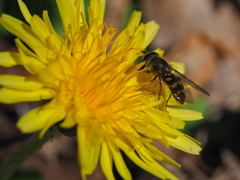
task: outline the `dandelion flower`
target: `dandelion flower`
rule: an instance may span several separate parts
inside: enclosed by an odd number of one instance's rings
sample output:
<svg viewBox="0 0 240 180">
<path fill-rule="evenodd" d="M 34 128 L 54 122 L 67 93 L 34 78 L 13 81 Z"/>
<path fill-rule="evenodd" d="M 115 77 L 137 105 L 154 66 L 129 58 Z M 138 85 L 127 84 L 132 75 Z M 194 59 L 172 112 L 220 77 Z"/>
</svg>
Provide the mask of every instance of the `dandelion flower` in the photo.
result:
<svg viewBox="0 0 240 180">
<path fill-rule="evenodd" d="M 192 154 L 199 154 L 201 149 L 198 142 L 177 130 L 184 127 L 184 120 L 196 120 L 202 118 L 202 114 L 194 111 L 178 109 L 168 107 L 168 111 L 163 110 L 164 100 L 170 92 L 164 86 L 159 100 L 155 93 L 139 90 L 144 82 L 141 82 L 141 73 L 136 68 L 126 72 L 133 64 L 137 57 L 142 55 L 141 51 L 147 47 L 157 33 L 159 25 L 152 21 L 145 24 L 140 24 L 141 12 L 135 11 L 131 16 L 126 27 L 113 42 L 113 37 L 117 31 L 112 27 L 106 25 L 103 21 L 106 0 L 92 0 L 88 9 L 89 17 L 89 26 L 86 21 L 83 0 L 56 0 L 64 28 L 65 39 L 61 38 L 55 31 L 50 22 L 47 11 L 43 11 L 43 19 L 36 15 L 31 15 L 23 1 L 18 0 L 20 8 L 28 24 L 7 15 L 2 15 L 0 22 L 6 29 L 16 36 L 15 42 L 19 52 L 15 53 L 5 52 L 0 53 L 0 65 L 7 67 L 22 65 L 32 76 L 0 75 L 0 84 L 5 87 L 0 89 L 0 103 L 12 103 L 49 100 L 46 104 L 27 113 L 18 121 L 17 126 L 23 133 L 29 133 L 40 130 L 39 138 L 43 137 L 45 132 L 54 124 L 59 123 L 61 128 L 69 129 L 76 126 L 78 145 L 78 160 L 83 179 L 93 172 L 99 160 L 104 174 L 109 179 L 114 179 L 112 168 L 113 162 L 123 179 L 132 179 L 129 171 L 123 160 L 122 152 L 126 154 L 132 161 L 142 168 L 160 178 L 173 180 L 177 178 L 159 164 L 156 159 L 179 168 L 181 166 L 152 145 L 153 139 L 160 141 L 166 147 L 172 146 Z M 176 103 L 170 100 L 170 104 Z"/>
</svg>

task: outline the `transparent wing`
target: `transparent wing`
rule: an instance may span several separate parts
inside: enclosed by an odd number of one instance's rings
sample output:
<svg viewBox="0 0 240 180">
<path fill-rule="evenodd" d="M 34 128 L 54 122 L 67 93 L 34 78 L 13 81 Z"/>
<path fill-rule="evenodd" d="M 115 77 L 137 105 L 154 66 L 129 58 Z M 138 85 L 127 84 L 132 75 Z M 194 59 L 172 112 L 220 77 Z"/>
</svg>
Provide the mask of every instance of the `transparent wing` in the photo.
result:
<svg viewBox="0 0 240 180">
<path fill-rule="evenodd" d="M 191 91 L 189 87 L 186 87 L 189 83 L 186 81 L 185 80 L 181 73 L 180 73 L 174 69 L 173 68 L 174 72 L 173 71 L 174 75 L 180 78 L 182 83 L 184 86 L 185 101 L 188 103 L 193 103 L 194 101 Z"/>
<path fill-rule="evenodd" d="M 184 91 L 186 99 L 184 100 L 189 103 L 193 103 L 194 101 L 190 88 L 188 88 L 184 87 Z M 183 85 L 186 83 L 183 79 L 182 77 L 183 83 Z"/>
<path fill-rule="evenodd" d="M 173 69 L 175 75 L 176 75 L 181 78 L 184 84 L 187 84 L 199 91 L 200 91 L 209 96 L 211 95 L 205 90 L 201 87 L 189 79 L 185 76 L 179 72 L 177 70 Z M 190 90 L 189 88 L 184 89 L 187 90 L 187 89 Z"/>
</svg>

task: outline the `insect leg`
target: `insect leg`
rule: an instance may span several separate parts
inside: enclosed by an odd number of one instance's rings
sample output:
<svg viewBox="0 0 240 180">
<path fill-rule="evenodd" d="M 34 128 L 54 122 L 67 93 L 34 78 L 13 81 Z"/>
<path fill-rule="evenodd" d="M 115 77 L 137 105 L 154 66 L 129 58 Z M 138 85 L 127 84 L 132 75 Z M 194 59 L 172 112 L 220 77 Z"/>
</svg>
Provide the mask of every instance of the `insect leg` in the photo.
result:
<svg viewBox="0 0 240 180">
<path fill-rule="evenodd" d="M 159 80 L 159 86 L 160 84 L 159 88 L 160 87 L 159 91 L 158 100 L 160 99 L 160 95 L 162 90 L 162 87 L 161 80 Z M 157 76 L 154 78 L 155 79 Z"/>
<path fill-rule="evenodd" d="M 139 69 L 137 70 L 141 70 L 145 68 L 145 64 Z"/>
<path fill-rule="evenodd" d="M 170 94 L 170 95 L 166 102 L 166 105 L 165 108 L 166 106 L 165 110 L 167 110 L 167 104 L 170 99 L 172 94 Z"/>
<path fill-rule="evenodd" d="M 151 81 L 151 82 L 155 80 L 158 76 L 155 76 Z"/>
<path fill-rule="evenodd" d="M 151 81 L 152 82 L 159 76 L 155 76 L 150 82 L 149 84 L 144 85 L 144 86 L 137 90 L 137 91 L 142 89 L 143 88 L 144 88 L 150 85 Z"/>
<path fill-rule="evenodd" d="M 145 54 L 148 52 L 146 48 L 145 50 L 141 51 L 144 55 Z"/>
</svg>

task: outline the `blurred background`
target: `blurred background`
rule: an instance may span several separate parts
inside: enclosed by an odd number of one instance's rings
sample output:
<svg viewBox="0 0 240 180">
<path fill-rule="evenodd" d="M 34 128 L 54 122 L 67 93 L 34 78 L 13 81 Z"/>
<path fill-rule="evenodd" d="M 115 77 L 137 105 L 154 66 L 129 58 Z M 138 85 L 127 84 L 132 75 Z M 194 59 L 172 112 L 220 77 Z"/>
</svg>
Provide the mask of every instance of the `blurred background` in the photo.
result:
<svg viewBox="0 0 240 180">
<path fill-rule="evenodd" d="M 124 28 L 133 10 L 141 10 L 143 23 L 154 20 L 161 25 L 159 32 L 147 50 L 152 50 L 159 48 L 165 50 L 165 56 L 168 61 L 176 61 L 185 63 L 186 69 L 186 76 L 198 83 L 212 95 L 208 97 L 192 89 L 195 103 L 183 107 L 203 112 L 205 119 L 191 122 L 186 122 L 186 126 L 183 132 L 195 138 L 202 143 L 203 150 L 200 156 L 190 155 L 173 148 L 167 149 L 157 142 L 153 143 L 163 152 L 183 166 L 179 169 L 165 164 L 161 164 L 182 180 L 236 180 L 240 179 L 240 82 L 240 0 L 204 0 L 198 1 L 180 0 L 107 0 L 107 4 L 105 16 L 105 22 L 120 30 Z M 18 180 L 22 179 L 37 180 L 67 179 L 76 180 L 81 180 L 77 159 L 77 145 L 76 138 L 62 136 L 47 143 L 22 164 L 11 180 Z M 31 136 L 31 134 L 22 134 L 16 129 L 15 124 L 21 116 L 30 110 L 40 105 L 40 101 L 33 103 L 21 103 L 10 105 L 0 104 L 0 162 Z M 63 36 L 63 29 L 55 0 L 24 0 L 32 14 L 37 14 L 42 17 L 42 10 L 48 10 L 53 25 L 58 33 Z M 6 13 L 24 21 L 16 0 L 0 0 L 0 14 Z M 14 36 L 9 33 L 0 25 L 0 51 L 6 51 L 17 52 L 14 42 Z M 134 179 L 139 180 L 147 179 L 156 180 L 157 178 L 141 169 L 125 157 L 126 162 Z M 10 74 L 27 75 L 26 71 L 21 67 L 6 68 L 0 67 L 0 74 Z M 105 180 L 104 176 L 99 165 L 98 165 L 94 173 L 87 179 L 92 180 Z M 121 179 L 114 166 L 116 180 Z M 85 0 L 85 4 L 89 7 L 89 0 Z"/>
</svg>

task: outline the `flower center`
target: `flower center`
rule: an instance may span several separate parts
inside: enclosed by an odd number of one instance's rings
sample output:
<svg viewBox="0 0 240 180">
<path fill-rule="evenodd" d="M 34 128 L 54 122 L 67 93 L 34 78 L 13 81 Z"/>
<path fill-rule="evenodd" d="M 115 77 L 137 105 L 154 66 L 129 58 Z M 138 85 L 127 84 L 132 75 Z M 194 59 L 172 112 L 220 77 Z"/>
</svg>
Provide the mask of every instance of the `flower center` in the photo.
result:
<svg viewBox="0 0 240 180">
<path fill-rule="evenodd" d="M 105 26 L 105 33 L 102 35 L 103 26 L 95 24 L 92 28 L 87 28 L 83 31 L 76 32 L 70 39 L 70 29 L 67 38 L 69 46 L 68 50 L 57 57 L 56 65 L 61 73 L 59 77 L 59 95 L 67 96 L 68 101 L 68 110 L 73 113 L 73 117 L 78 124 L 92 123 L 94 119 L 101 123 L 105 123 L 114 120 L 120 119 L 123 115 L 125 110 L 131 107 L 136 102 L 136 97 L 133 97 L 136 89 L 133 85 L 129 85 L 129 83 L 136 75 L 132 72 L 126 74 L 125 71 L 130 67 L 132 63 L 127 63 L 128 57 L 125 55 L 137 50 L 132 48 L 132 45 L 130 41 L 125 43 L 124 48 L 117 42 L 112 43 L 112 39 L 116 32 L 114 28 Z M 113 43 L 113 45 L 107 54 L 107 47 Z"/>
</svg>

